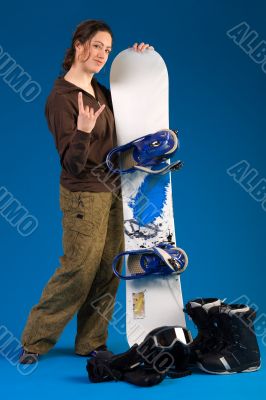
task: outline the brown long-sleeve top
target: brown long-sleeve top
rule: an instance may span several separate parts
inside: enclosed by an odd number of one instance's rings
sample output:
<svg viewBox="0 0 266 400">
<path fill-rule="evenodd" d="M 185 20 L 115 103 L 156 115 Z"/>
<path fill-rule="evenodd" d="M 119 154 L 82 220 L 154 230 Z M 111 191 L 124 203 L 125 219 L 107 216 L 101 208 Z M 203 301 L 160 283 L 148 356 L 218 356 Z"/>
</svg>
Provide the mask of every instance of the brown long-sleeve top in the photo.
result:
<svg viewBox="0 0 266 400">
<path fill-rule="evenodd" d="M 60 157 L 60 162 L 62 167 L 60 181 L 63 186 L 72 191 L 83 191 L 102 192 L 113 191 L 115 187 L 119 186 L 119 176 L 110 173 L 107 168 L 105 163 L 106 155 L 117 143 L 111 97 L 110 91 L 93 78 L 91 82 L 95 93 L 95 97 L 81 88 L 67 81 L 61 76 L 56 79 L 52 90 L 47 99 L 45 109 L 45 114 L 49 129 L 52 133 L 54 138 L 56 147 Z M 104 102 L 105 108 L 98 118 L 94 128 L 90 134 L 77 129 L 78 107 L 78 93 L 80 90 L 83 94 L 83 100 L 84 106 L 88 105 L 96 111 Z"/>
</svg>

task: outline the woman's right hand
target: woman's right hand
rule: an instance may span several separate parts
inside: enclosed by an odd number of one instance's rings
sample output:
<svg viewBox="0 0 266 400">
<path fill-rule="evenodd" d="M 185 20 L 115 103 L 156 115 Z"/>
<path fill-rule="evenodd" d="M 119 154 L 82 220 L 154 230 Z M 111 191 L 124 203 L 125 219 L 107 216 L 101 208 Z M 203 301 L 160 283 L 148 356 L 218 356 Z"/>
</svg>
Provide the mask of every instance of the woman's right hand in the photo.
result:
<svg viewBox="0 0 266 400">
<path fill-rule="evenodd" d="M 83 103 L 82 92 L 78 92 L 78 101 L 79 113 L 77 121 L 77 129 L 83 131 L 87 133 L 91 133 L 96 123 L 97 119 L 105 107 L 104 103 L 95 113 L 93 108 L 85 105 L 85 109 Z"/>
</svg>

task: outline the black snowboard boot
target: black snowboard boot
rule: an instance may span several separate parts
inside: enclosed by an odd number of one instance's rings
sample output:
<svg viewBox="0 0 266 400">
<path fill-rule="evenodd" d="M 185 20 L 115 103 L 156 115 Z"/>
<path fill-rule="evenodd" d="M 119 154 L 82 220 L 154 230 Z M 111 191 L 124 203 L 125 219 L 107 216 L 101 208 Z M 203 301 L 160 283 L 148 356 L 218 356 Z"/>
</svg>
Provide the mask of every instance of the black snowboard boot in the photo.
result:
<svg viewBox="0 0 266 400">
<path fill-rule="evenodd" d="M 221 305 L 223 304 L 220 299 L 214 298 L 202 298 L 189 301 L 186 305 L 184 310 L 189 316 L 192 320 L 198 329 L 198 333 L 191 344 L 189 345 L 190 349 L 190 355 L 189 364 L 195 364 L 198 360 L 201 355 L 212 351 L 219 341 L 218 340 L 220 334 L 215 323 L 210 315 L 210 311 L 218 310 Z"/>
<path fill-rule="evenodd" d="M 260 369 L 260 353 L 254 329 L 254 320 L 256 316 L 255 310 L 245 305 L 239 304 L 232 305 L 223 305 L 220 307 L 210 309 L 208 315 L 212 322 L 216 327 L 219 333 L 217 340 L 218 344 L 208 353 L 202 353 L 198 355 L 198 363 L 199 368 L 208 373 L 215 374 L 230 374 L 238 372 L 251 372 Z"/>
</svg>

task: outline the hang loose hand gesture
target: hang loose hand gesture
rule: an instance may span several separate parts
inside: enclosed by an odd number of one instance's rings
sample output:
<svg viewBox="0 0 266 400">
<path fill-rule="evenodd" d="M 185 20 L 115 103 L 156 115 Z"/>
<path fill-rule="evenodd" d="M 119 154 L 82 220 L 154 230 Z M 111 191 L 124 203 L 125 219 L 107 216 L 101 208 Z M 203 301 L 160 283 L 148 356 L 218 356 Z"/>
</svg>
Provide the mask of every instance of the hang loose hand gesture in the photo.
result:
<svg viewBox="0 0 266 400">
<path fill-rule="evenodd" d="M 93 108 L 85 105 L 85 109 L 83 103 L 82 92 L 78 92 L 78 101 L 79 113 L 77 121 L 77 129 L 83 131 L 87 133 L 91 133 L 96 123 L 97 119 L 104 109 L 105 108 L 105 104 L 103 104 L 95 113 Z"/>
</svg>

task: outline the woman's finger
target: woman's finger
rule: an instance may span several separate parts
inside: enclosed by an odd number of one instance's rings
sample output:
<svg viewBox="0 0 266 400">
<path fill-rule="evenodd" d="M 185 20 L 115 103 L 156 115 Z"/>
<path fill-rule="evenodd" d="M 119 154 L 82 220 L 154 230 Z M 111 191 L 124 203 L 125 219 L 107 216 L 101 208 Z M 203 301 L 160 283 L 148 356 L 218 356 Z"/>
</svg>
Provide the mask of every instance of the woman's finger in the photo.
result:
<svg viewBox="0 0 266 400">
<path fill-rule="evenodd" d="M 149 49 L 153 46 L 148 45 L 150 44 L 145 44 L 145 49 Z"/>
<path fill-rule="evenodd" d="M 138 44 L 136 41 L 132 47 L 133 50 L 137 50 Z"/>
<path fill-rule="evenodd" d="M 105 107 L 105 104 L 101 105 L 101 107 L 95 112 L 95 116 L 97 119 L 100 114 L 101 114 Z"/>
<path fill-rule="evenodd" d="M 78 101 L 79 113 L 85 112 L 84 111 L 83 100 L 82 96 L 82 92 L 79 92 L 78 95 Z"/>
<path fill-rule="evenodd" d="M 145 43 L 143 42 L 141 42 L 138 47 L 138 51 L 142 51 L 142 50 L 145 45 Z"/>
<path fill-rule="evenodd" d="M 141 48 L 140 50 L 142 53 L 145 49 L 149 48 L 149 45 L 148 44 L 144 44 Z"/>
</svg>

